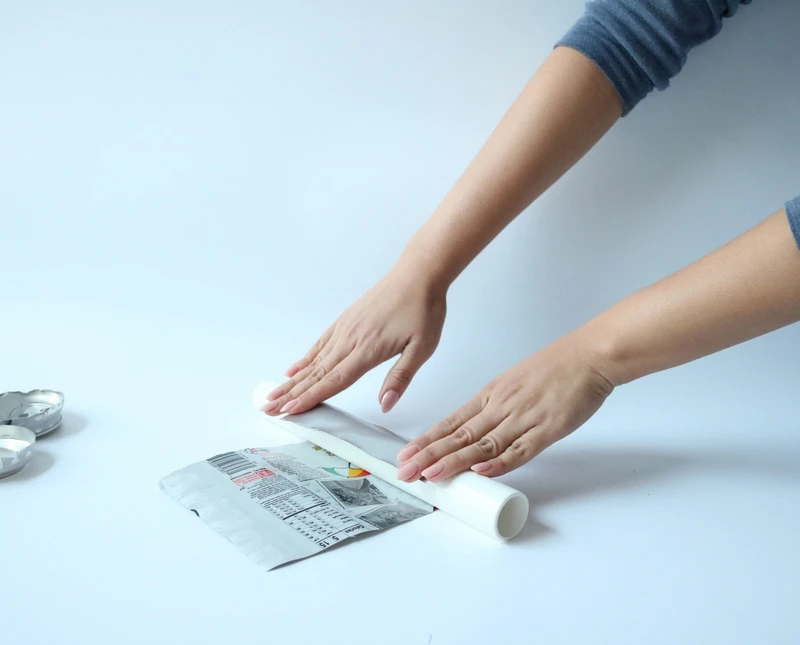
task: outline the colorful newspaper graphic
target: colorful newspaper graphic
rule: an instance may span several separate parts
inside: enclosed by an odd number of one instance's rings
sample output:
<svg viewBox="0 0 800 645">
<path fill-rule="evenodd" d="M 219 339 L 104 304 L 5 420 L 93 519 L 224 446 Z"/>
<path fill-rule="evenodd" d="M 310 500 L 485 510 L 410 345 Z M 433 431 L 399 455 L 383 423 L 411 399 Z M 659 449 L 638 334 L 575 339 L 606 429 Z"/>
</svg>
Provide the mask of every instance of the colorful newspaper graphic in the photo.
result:
<svg viewBox="0 0 800 645">
<path fill-rule="evenodd" d="M 181 469 L 163 478 L 160 483 L 162 489 L 240 549 L 253 561 L 268 570 L 285 563 L 310 556 L 358 534 L 388 528 L 431 513 L 433 507 L 310 443 L 305 442 L 272 448 L 252 448 L 221 454 Z"/>
</svg>

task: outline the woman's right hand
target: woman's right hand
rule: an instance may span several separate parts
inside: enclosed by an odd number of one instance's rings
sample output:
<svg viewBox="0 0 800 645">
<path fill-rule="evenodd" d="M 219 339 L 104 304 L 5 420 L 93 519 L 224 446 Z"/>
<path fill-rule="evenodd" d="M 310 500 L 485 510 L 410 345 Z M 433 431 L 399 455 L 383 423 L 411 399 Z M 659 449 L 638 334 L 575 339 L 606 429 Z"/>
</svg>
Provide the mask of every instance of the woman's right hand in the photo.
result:
<svg viewBox="0 0 800 645">
<path fill-rule="evenodd" d="M 287 370 L 286 376 L 291 378 L 268 395 L 268 403 L 261 408 L 266 414 L 275 415 L 284 412 L 294 414 L 306 411 L 350 386 L 369 370 L 398 355 L 399 359 L 387 376 L 378 396 L 382 411 L 388 412 L 404 393 L 417 371 L 433 353 L 439 342 L 446 314 L 446 287 L 420 280 L 421 271 L 396 267 L 341 315 L 304 356 Z"/>
</svg>

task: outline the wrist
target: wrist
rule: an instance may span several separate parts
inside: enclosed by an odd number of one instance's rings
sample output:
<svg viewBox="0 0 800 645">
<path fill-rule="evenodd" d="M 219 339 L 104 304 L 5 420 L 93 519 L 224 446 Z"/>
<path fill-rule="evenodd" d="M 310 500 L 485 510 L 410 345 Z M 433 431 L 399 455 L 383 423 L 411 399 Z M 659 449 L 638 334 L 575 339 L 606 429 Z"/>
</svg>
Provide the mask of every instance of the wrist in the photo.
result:
<svg viewBox="0 0 800 645">
<path fill-rule="evenodd" d="M 631 374 L 629 362 L 626 358 L 626 352 L 623 335 L 620 333 L 621 327 L 606 319 L 605 315 L 601 314 L 586 323 L 574 332 L 586 348 L 589 354 L 591 364 L 609 383 L 613 388 L 635 380 L 637 376 Z"/>
<path fill-rule="evenodd" d="M 444 297 L 456 277 L 441 254 L 415 236 L 411 239 L 392 270 L 396 274 L 412 280 L 427 290 L 440 294 Z"/>
</svg>

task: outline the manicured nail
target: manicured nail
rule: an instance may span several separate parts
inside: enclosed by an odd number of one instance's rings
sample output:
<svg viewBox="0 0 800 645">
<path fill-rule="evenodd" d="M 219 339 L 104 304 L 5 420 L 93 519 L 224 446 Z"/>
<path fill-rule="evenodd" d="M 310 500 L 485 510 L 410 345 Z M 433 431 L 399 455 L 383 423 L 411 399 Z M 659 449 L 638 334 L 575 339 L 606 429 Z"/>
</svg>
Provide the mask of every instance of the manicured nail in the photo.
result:
<svg viewBox="0 0 800 645">
<path fill-rule="evenodd" d="M 471 470 L 477 473 L 483 473 L 489 471 L 492 465 L 487 462 L 476 464 L 471 467 Z"/>
<path fill-rule="evenodd" d="M 420 449 L 419 447 L 413 444 L 409 444 L 400 451 L 397 456 L 398 461 L 406 461 L 414 455 L 418 453 Z"/>
<path fill-rule="evenodd" d="M 395 405 L 398 401 L 401 395 L 395 390 L 388 390 L 383 396 L 381 400 L 381 407 L 383 412 L 386 413 L 390 411 Z"/>
<path fill-rule="evenodd" d="M 439 463 L 433 465 L 422 471 L 421 476 L 427 479 L 432 479 L 441 474 L 445 467 L 443 463 L 439 462 Z"/>
<path fill-rule="evenodd" d="M 285 413 L 289 412 L 294 408 L 295 408 L 298 403 L 298 399 L 293 399 L 285 404 L 280 410 L 281 413 Z"/>
<path fill-rule="evenodd" d="M 414 477 L 418 473 L 419 467 L 414 461 L 409 463 L 405 464 L 398 470 L 397 474 L 397 478 L 403 481 L 407 481 Z"/>
<path fill-rule="evenodd" d="M 260 409 L 265 413 L 269 413 L 275 410 L 278 406 L 278 402 L 276 401 L 272 401 L 260 407 Z"/>
<path fill-rule="evenodd" d="M 284 394 L 283 388 L 279 387 L 274 390 L 268 394 L 266 398 L 270 401 L 274 400 L 278 398 Z"/>
</svg>

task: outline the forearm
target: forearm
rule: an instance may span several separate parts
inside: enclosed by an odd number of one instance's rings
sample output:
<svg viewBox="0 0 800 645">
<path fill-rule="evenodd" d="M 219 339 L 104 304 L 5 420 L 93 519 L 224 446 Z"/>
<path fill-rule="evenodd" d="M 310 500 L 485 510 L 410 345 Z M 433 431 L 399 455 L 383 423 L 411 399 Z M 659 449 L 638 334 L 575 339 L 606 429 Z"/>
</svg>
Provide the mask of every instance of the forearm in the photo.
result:
<svg viewBox="0 0 800 645">
<path fill-rule="evenodd" d="M 467 169 L 427 222 L 411 240 L 399 263 L 412 269 L 446 288 L 497 234 L 584 155 L 618 119 L 622 112 L 621 101 L 605 75 L 586 57 L 571 49 L 560 47 L 555 49 L 534 76 Z"/>
<path fill-rule="evenodd" d="M 398 264 L 419 280 L 446 287 L 503 228 L 585 154 L 622 114 L 628 112 L 655 87 L 663 90 L 683 66 L 690 50 L 714 36 L 722 27 L 723 19 L 751 0 L 712 0 L 688 3 L 683 0 L 663 0 L 654 4 L 629 0 L 597 0 L 587 4 L 586 13 L 563 38 L 516 101 L 478 155 L 422 229 L 414 236 Z"/>
<path fill-rule="evenodd" d="M 702 357 L 800 320 L 800 253 L 783 210 L 774 214 L 743 235 L 686 268 L 623 300 L 585 325 L 579 332 L 588 334 L 599 353 L 608 378 L 616 385 Z"/>
</svg>

